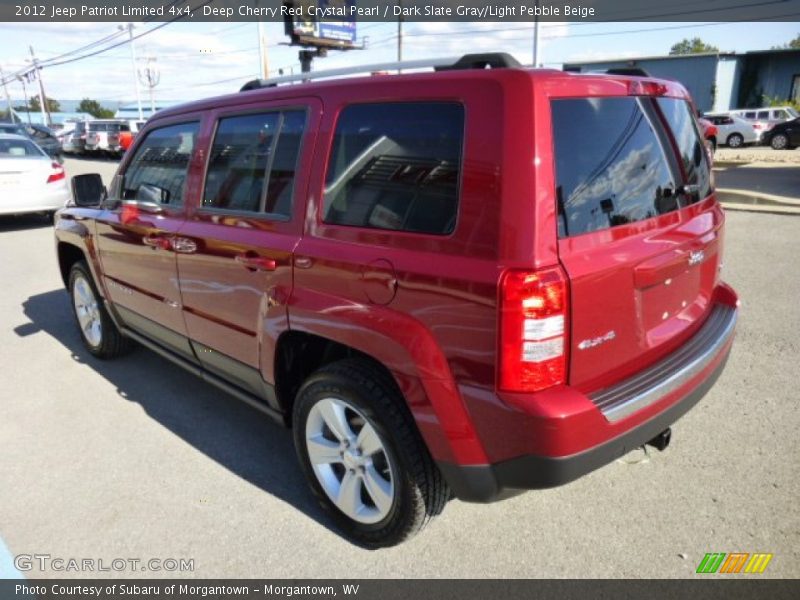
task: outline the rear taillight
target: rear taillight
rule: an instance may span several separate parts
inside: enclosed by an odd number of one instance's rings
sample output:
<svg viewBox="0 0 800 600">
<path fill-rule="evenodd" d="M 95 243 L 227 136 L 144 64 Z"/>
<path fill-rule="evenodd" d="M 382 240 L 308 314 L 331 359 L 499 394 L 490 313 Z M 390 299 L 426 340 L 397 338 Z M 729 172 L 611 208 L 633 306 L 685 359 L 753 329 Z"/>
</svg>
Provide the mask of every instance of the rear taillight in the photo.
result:
<svg viewBox="0 0 800 600">
<path fill-rule="evenodd" d="M 502 276 L 500 294 L 500 353 L 498 383 L 500 390 L 518 392 L 533 392 L 564 383 L 566 379 L 566 336 L 568 301 L 568 289 L 565 275 L 559 266 L 538 271 L 509 270 Z"/>
<path fill-rule="evenodd" d="M 48 175 L 47 183 L 50 183 L 65 179 L 65 172 L 63 167 L 59 163 L 53 162 L 51 164 L 52 170 L 49 176 Z"/>
</svg>

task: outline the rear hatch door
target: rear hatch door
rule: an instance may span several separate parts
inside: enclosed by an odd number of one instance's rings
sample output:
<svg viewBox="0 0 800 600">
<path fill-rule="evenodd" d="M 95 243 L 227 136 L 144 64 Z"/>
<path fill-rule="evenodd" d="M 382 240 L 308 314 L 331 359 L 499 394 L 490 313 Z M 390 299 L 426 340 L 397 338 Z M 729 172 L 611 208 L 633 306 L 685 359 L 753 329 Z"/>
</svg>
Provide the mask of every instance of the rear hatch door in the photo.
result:
<svg viewBox="0 0 800 600">
<path fill-rule="evenodd" d="M 618 97 L 554 99 L 551 103 L 556 164 L 559 240 L 559 257 L 570 279 L 571 317 L 570 384 L 586 391 L 601 389 L 639 370 L 671 352 L 701 326 L 709 311 L 718 276 L 723 215 L 712 195 L 710 163 L 689 102 L 679 98 L 630 96 Z"/>
</svg>

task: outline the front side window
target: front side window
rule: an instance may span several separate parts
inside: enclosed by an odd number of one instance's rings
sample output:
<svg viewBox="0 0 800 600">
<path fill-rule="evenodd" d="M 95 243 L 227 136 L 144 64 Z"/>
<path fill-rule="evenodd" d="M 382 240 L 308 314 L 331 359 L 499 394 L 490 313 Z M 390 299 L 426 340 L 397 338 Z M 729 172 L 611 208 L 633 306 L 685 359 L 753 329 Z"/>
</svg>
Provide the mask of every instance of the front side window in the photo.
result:
<svg viewBox="0 0 800 600">
<path fill-rule="evenodd" d="M 323 221 L 332 224 L 443 235 L 453 232 L 456 221 L 464 126 L 464 110 L 462 105 L 449 102 L 418 102 L 350 105 L 342 111 L 338 119 L 329 160 L 323 199 Z"/>
<path fill-rule="evenodd" d="M 154 203 L 171 206 L 180 206 L 183 202 L 184 184 L 199 130 L 199 123 L 194 122 L 168 126 L 152 130 L 138 148 L 122 180 L 122 199 Z"/>
<path fill-rule="evenodd" d="M 224 118 L 219 121 L 211 152 L 203 198 L 203 207 L 241 212 L 264 213 L 288 218 L 291 214 L 291 202 L 297 165 L 306 116 L 303 110 L 253 114 Z"/>
</svg>

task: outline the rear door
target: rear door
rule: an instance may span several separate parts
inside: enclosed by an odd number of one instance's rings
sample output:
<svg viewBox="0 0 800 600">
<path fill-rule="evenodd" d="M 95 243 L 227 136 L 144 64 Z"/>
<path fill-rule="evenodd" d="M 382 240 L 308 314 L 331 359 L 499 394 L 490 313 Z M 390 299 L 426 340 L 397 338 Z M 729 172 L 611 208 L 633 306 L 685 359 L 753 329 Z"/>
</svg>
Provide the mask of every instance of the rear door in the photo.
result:
<svg viewBox="0 0 800 600">
<path fill-rule="evenodd" d="M 709 161 L 689 103 L 679 98 L 631 96 L 619 97 L 553 99 L 551 103 L 554 141 L 558 211 L 559 257 L 570 279 L 571 315 L 570 384 L 589 391 L 601 388 L 638 370 L 664 356 L 699 328 L 710 309 L 711 297 L 717 281 L 722 214 L 712 195 Z"/>
</svg>

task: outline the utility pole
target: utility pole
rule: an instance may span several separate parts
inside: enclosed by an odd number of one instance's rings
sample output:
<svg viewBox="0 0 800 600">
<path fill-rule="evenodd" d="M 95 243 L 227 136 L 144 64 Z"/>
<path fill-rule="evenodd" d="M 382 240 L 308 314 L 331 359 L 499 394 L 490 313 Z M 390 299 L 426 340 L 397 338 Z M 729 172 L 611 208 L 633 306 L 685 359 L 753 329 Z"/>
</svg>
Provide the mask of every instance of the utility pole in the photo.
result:
<svg viewBox="0 0 800 600">
<path fill-rule="evenodd" d="M 160 74 L 157 68 L 153 64 L 157 59 L 151 56 L 147 58 L 147 66 L 138 73 L 142 83 L 144 85 L 148 88 L 150 101 L 150 117 L 154 114 L 155 110 L 154 97 L 154 89 L 160 82 Z"/>
<path fill-rule="evenodd" d="M 268 78 L 268 64 L 267 47 L 265 41 L 265 36 L 262 21 L 258 21 L 257 25 L 258 29 L 259 55 L 260 78 L 263 80 Z"/>
<path fill-rule="evenodd" d="M 535 69 L 537 66 L 538 52 L 538 36 L 539 20 L 537 14 L 534 17 L 534 23 L 533 46 L 533 63 L 532 65 Z M 535 5 L 538 10 L 539 2 L 540 1 L 536 0 Z"/>
<path fill-rule="evenodd" d="M 401 13 L 398 17 L 397 42 L 397 62 L 400 63 L 402 62 L 402 54 L 403 32 L 403 20 L 402 11 L 401 9 Z M 402 9 L 402 0 L 398 0 L 398 6 Z M 398 73 L 402 73 L 402 69 L 398 68 Z"/>
<path fill-rule="evenodd" d="M 0 66 L 0 79 L 2 79 L 4 92 L 10 119 L 12 123 L 15 123 L 15 117 L 11 102 L 6 83 L 2 66 Z"/>
<path fill-rule="evenodd" d="M 17 78 L 20 82 L 22 84 L 25 102 L 27 120 L 29 126 L 31 125 L 30 114 L 30 109 L 29 102 L 26 85 L 25 84 L 25 79 L 29 76 L 30 72 L 21 76 L 17 76 Z"/>
<path fill-rule="evenodd" d="M 143 114 L 142 105 L 137 68 L 137 64 L 133 31 L 134 27 L 133 23 L 128 23 L 126 27 L 119 25 L 118 28 L 121 31 L 128 30 L 129 34 L 134 84 L 135 82 L 135 87 L 138 111 L 138 117 L 140 121 L 143 120 Z"/>
<path fill-rule="evenodd" d="M 47 99 L 45 93 L 42 77 L 42 70 L 35 56 L 34 51 L 32 46 L 29 46 L 30 53 L 39 84 L 40 94 L 40 108 L 43 121 L 43 125 L 49 127 L 50 125 L 49 111 L 47 109 Z"/>
</svg>

